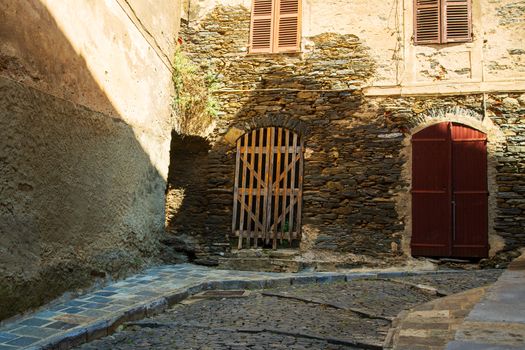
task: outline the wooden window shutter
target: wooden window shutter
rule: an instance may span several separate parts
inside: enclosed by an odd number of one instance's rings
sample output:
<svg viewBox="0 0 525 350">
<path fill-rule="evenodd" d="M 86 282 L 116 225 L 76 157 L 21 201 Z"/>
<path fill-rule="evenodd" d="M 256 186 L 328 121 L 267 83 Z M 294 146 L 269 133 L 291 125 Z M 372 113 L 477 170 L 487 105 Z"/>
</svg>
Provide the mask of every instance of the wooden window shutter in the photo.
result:
<svg viewBox="0 0 525 350">
<path fill-rule="evenodd" d="M 274 32 L 273 34 L 274 22 L 274 0 L 253 0 L 252 7 L 251 29 L 250 36 L 250 52 L 257 53 L 272 52 L 273 40 Z"/>
<path fill-rule="evenodd" d="M 440 5 L 440 0 L 414 0 L 415 24 L 414 36 L 416 44 L 440 43 L 441 22 Z"/>
<path fill-rule="evenodd" d="M 442 33 L 443 37 L 442 42 L 467 42 L 472 40 L 471 11 L 471 0 L 442 0 L 442 11 L 444 19 L 443 22 L 443 31 Z"/>
<path fill-rule="evenodd" d="M 276 17 L 277 19 L 277 34 L 275 39 L 276 41 L 274 52 L 298 51 L 300 48 L 300 20 L 301 0 L 276 0 L 276 8 L 278 12 Z"/>
</svg>

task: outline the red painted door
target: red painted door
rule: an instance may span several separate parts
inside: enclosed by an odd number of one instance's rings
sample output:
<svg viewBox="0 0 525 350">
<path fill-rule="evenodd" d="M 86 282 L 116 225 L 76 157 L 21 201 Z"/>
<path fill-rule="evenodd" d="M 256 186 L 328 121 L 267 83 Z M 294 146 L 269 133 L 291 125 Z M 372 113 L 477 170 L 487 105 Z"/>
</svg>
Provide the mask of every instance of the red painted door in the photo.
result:
<svg viewBox="0 0 525 350">
<path fill-rule="evenodd" d="M 487 175 L 486 138 L 483 133 L 459 124 L 447 122 L 433 125 L 413 135 L 412 144 L 412 234 L 411 244 L 412 255 L 417 256 L 468 257 L 484 257 L 488 254 L 487 223 Z"/>
</svg>

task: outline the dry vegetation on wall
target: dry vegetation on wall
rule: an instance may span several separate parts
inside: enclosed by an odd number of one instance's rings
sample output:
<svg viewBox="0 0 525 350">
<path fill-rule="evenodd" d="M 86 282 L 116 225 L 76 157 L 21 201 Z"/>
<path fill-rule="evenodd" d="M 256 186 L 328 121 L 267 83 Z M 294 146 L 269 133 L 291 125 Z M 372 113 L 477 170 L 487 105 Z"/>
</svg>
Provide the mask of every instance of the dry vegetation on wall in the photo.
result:
<svg viewBox="0 0 525 350">
<path fill-rule="evenodd" d="M 172 77 L 175 93 L 172 104 L 174 112 L 173 127 L 175 131 L 181 135 L 189 135 L 206 136 L 212 128 L 214 118 L 218 113 L 218 102 L 212 94 L 216 87 L 216 76 L 211 72 L 203 75 L 195 64 L 190 61 L 183 52 L 177 50 L 173 62 L 173 73 Z"/>
</svg>

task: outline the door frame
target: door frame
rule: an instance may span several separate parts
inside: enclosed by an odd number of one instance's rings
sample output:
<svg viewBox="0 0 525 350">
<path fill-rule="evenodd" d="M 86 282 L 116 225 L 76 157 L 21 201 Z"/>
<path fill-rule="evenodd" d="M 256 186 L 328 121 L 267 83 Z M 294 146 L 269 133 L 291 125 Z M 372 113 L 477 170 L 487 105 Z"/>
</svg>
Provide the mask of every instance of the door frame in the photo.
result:
<svg viewBox="0 0 525 350">
<path fill-rule="evenodd" d="M 410 159 L 411 189 L 408 195 L 410 199 L 410 228 L 412 232 L 410 236 L 409 244 L 411 255 L 418 256 L 465 257 L 479 258 L 487 257 L 489 249 L 489 193 L 489 171 L 487 142 L 488 138 L 487 133 L 464 123 L 447 120 L 424 126 L 412 134 L 410 140 Z M 478 178 L 478 188 L 467 181 L 460 175 L 468 172 L 468 167 L 460 173 L 455 173 L 464 162 L 456 163 L 457 157 L 462 153 L 467 152 L 467 160 L 473 159 L 468 154 L 473 151 L 461 146 L 466 142 L 474 142 L 483 149 L 483 154 L 476 161 L 469 163 L 475 170 L 477 165 L 482 167 L 485 178 Z M 481 236 L 472 235 L 469 225 L 458 226 L 461 221 L 456 221 L 456 215 L 472 221 L 472 210 L 480 205 L 483 213 L 479 218 L 483 222 L 479 223 L 474 220 L 473 226 L 481 230 Z M 471 204 L 459 212 L 456 205 L 462 195 L 471 196 Z M 433 160 L 423 158 L 416 164 L 414 158 L 415 146 L 418 145 L 419 152 L 431 156 Z M 423 230 L 426 234 L 418 235 L 416 243 L 414 233 L 416 222 L 419 230 Z M 456 235 L 461 226 L 462 230 L 458 239 L 461 242 L 461 234 L 468 242 L 456 243 Z M 415 198 L 424 198 L 416 208 L 414 204 Z M 438 203 L 437 207 L 430 211 L 429 203 Z M 414 183 L 416 170 L 419 184 Z M 425 240 L 427 233 L 432 236 L 429 240 Z M 431 176 L 437 173 L 441 176 Z"/>
</svg>

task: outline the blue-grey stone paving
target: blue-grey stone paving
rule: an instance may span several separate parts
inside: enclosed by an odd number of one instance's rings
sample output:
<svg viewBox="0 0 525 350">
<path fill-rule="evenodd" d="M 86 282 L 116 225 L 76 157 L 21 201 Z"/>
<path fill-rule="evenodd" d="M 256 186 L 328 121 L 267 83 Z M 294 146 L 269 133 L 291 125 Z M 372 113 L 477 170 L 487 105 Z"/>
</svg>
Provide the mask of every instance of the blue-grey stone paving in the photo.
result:
<svg viewBox="0 0 525 350">
<path fill-rule="evenodd" d="M 154 315 L 166 310 L 169 306 L 203 290 L 220 289 L 259 289 L 295 285 L 302 283 L 329 283 L 341 281 L 349 281 L 356 278 L 388 278 L 442 272 L 389 272 L 381 271 L 361 273 L 351 271 L 330 273 L 317 272 L 287 273 L 273 273 L 220 270 L 187 264 L 154 267 L 136 275 L 74 299 L 57 304 L 53 304 L 15 321 L 0 326 L 0 350 L 41 349 L 69 348 L 107 335 L 112 332 L 122 323 Z"/>
<path fill-rule="evenodd" d="M 96 338 L 96 333 L 107 334 L 108 328 L 130 319 L 137 319 L 165 310 L 169 305 L 179 301 L 190 295 L 209 289 L 258 289 L 283 283 L 289 285 L 293 279 L 294 284 L 315 282 L 324 283 L 363 277 L 393 276 L 407 275 L 403 272 L 370 272 L 364 273 L 348 272 L 331 273 L 327 272 L 279 273 L 219 270 L 188 264 L 153 267 L 141 273 L 61 304 L 48 306 L 23 318 L 0 327 L 0 350 L 31 349 L 40 349 L 51 348 L 68 341 L 74 344 Z"/>
<path fill-rule="evenodd" d="M 289 285 L 292 279 L 295 283 L 325 283 L 361 277 L 377 277 L 380 272 L 358 273 L 320 273 L 308 272 L 292 274 L 220 270 L 187 264 L 154 267 L 144 272 L 74 299 L 55 305 L 50 305 L 21 319 L 0 326 L 0 350 L 39 349 L 53 347 L 66 341 L 94 339 L 96 331 L 104 333 L 111 326 L 125 321 L 131 317 L 136 319 L 162 311 L 175 302 L 182 300 L 189 294 L 194 294 L 207 289 L 258 289 L 283 283 Z M 388 272 L 387 275 L 394 277 L 405 274 L 400 272 Z"/>
</svg>

